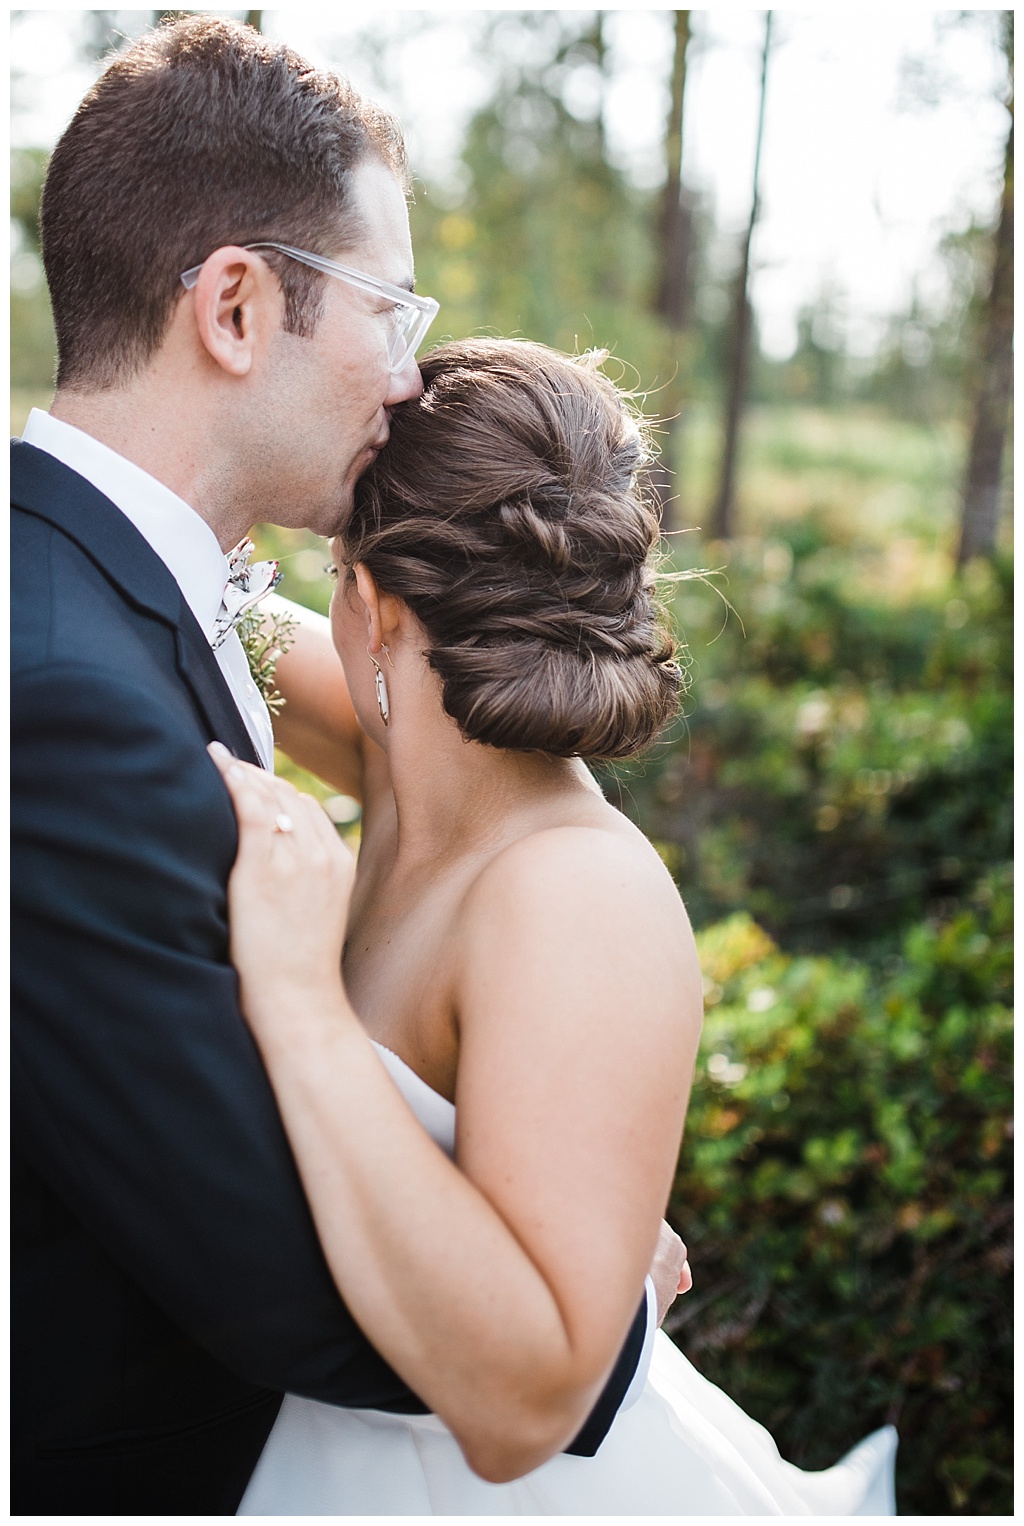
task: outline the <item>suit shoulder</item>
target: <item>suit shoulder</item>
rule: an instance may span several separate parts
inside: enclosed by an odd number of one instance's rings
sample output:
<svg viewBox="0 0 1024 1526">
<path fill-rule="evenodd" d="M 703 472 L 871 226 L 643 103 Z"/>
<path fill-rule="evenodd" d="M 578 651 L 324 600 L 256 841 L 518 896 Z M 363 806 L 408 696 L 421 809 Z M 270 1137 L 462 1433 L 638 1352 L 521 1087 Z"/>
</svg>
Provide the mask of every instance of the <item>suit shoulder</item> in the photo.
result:
<svg viewBox="0 0 1024 1526">
<path fill-rule="evenodd" d="M 11 654 L 13 670 L 41 661 L 50 644 L 53 597 L 52 581 L 50 573 L 53 527 L 12 502 L 10 544 Z"/>
<path fill-rule="evenodd" d="M 108 665 L 115 672 L 150 672 L 156 656 L 160 666 L 173 665 L 173 634 L 134 608 L 91 557 L 56 525 L 12 505 L 11 564 L 11 660 L 14 673 L 49 665 L 60 667 L 85 661 L 97 666 Z"/>
</svg>

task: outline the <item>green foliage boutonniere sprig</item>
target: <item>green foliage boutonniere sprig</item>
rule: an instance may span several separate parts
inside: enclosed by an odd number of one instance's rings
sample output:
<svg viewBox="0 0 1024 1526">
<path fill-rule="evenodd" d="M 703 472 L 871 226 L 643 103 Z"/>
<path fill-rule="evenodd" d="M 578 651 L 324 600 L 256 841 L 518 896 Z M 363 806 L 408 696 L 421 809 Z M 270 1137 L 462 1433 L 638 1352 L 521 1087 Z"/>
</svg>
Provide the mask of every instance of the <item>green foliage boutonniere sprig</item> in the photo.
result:
<svg viewBox="0 0 1024 1526">
<path fill-rule="evenodd" d="M 278 661 L 293 643 L 297 622 L 285 614 L 276 612 L 264 614 L 254 607 L 245 614 L 236 627 L 253 679 L 272 715 L 279 714 L 286 701 L 275 687 L 275 674 Z"/>
</svg>

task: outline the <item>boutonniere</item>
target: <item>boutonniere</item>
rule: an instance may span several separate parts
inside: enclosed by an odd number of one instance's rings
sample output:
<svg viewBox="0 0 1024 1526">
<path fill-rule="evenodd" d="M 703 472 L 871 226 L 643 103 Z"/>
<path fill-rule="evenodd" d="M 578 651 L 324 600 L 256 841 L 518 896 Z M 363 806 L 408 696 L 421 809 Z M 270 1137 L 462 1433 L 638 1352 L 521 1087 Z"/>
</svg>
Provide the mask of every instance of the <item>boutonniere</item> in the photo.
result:
<svg viewBox="0 0 1024 1526">
<path fill-rule="evenodd" d="M 248 662 L 252 678 L 272 715 L 279 714 L 286 700 L 275 688 L 275 674 L 278 661 L 293 643 L 297 622 L 283 612 L 261 612 L 253 607 L 244 614 L 237 624 L 236 629 Z"/>
<path fill-rule="evenodd" d="M 278 561 L 274 560 L 251 563 L 255 545 L 247 536 L 227 554 L 228 578 L 211 640 L 216 651 L 233 629 L 237 634 L 246 656 L 253 681 L 271 713 L 278 714 L 286 701 L 275 687 L 275 673 L 278 660 L 293 642 L 297 623 L 284 613 L 274 612 L 261 613 L 256 605 L 277 587 L 281 580 Z"/>
</svg>

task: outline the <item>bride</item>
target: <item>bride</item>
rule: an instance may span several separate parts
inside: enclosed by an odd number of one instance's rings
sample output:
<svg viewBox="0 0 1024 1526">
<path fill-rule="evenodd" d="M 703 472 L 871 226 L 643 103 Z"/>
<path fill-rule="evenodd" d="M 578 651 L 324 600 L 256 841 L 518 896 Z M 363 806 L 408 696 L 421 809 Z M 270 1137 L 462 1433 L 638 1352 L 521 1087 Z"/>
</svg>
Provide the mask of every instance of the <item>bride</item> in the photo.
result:
<svg viewBox="0 0 1024 1526">
<path fill-rule="evenodd" d="M 317 617 L 303 617 L 295 645 L 280 661 L 281 745 L 298 761 L 364 803 L 358 869 L 314 801 L 213 746 L 240 821 L 239 851 L 229 888 L 232 948 L 244 1011 L 268 1071 L 329 1265 L 341 1295 L 374 1344 L 432 1411 L 428 1416 L 345 1410 L 288 1395 L 242 1503 L 240 1514 L 892 1514 L 893 1429 L 878 1431 L 827 1472 L 806 1474 L 781 1459 L 768 1433 L 710 1385 L 660 1332 L 646 1386 L 591 1459 L 562 1454 L 600 1393 L 633 1317 L 655 1248 L 677 1158 L 701 1023 L 701 982 L 692 933 L 673 883 L 646 839 L 602 798 L 585 761 L 629 756 L 648 746 L 674 712 L 682 680 L 653 593 L 657 522 L 636 488 L 646 449 L 641 425 L 592 357 L 572 360 L 530 342 L 478 340 L 438 348 L 423 362 L 424 396 L 394 411 L 391 441 L 362 480 L 350 524 L 333 546 L 338 578 L 329 627 L 345 678 Z"/>
</svg>

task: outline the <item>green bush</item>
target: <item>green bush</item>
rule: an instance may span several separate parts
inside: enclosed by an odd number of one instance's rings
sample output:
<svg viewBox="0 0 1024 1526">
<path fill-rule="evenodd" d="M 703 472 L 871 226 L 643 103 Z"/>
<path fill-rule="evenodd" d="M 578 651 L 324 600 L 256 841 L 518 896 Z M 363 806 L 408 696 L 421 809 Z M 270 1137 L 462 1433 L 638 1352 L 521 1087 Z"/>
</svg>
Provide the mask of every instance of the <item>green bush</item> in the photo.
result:
<svg viewBox="0 0 1024 1526">
<path fill-rule="evenodd" d="M 966 582 L 951 582 L 900 606 L 857 587 L 854 562 L 821 550 L 804 526 L 791 573 L 776 582 L 739 564 L 730 577 L 729 596 L 748 624 L 746 636 L 731 618 L 717 643 L 693 641 L 693 688 L 685 723 L 638 768 L 619 770 L 609 789 L 662 850 L 698 926 L 746 909 L 787 948 L 826 951 L 833 946 L 894 949 L 905 927 L 931 912 L 948 913 L 991 865 L 1010 858 L 1012 745 L 1012 575 L 1007 562 Z M 676 605 L 683 633 L 712 611 L 710 592 L 684 584 Z"/>
<path fill-rule="evenodd" d="M 810 1469 L 828 1466 L 868 1431 L 891 1420 L 899 1429 L 898 1494 L 901 1513 L 1010 1513 L 1010 1454 L 1011 886 L 1008 868 L 983 876 L 969 904 L 944 921 L 913 926 L 881 974 L 852 959 L 786 955 L 743 913 L 699 934 L 708 1011 L 671 1215 L 689 1245 L 696 1287 L 669 1315 L 673 1336 L 701 1370 L 770 1428 L 788 1459 Z"/>
</svg>

